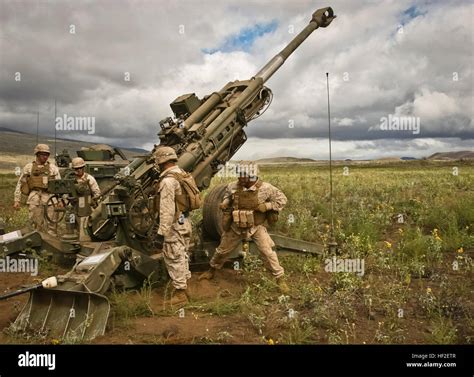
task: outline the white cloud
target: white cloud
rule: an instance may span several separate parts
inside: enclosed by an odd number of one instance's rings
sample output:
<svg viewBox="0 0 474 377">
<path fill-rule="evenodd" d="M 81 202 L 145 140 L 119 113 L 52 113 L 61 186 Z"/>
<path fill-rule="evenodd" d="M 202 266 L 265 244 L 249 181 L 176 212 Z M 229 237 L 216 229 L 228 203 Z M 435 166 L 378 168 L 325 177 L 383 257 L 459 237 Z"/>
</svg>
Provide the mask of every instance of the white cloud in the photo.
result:
<svg viewBox="0 0 474 377">
<path fill-rule="evenodd" d="M 457 113 L 459 109 L 454 99 L 444 93 L 441 93 L 436 91 L 432 92 L 427 89 L 423 90 L 421 95 L 416 96 L 413 105 L 415 115 L 427 120 L 437 119 Z"/>
<path fill-rule="evenodd" d="M 340 118 L 335 118 L 334 121 L 340 126 L 352 126 L 354 124 L 355 120 L 350 118 L 346 118 L 338 119 Z"/>
<path fill-rule="evenodd" d="M 198 7 L 190 7 L 188 2 L 156 2 L 136 1 L 113 3 L 39 2 L 32 6 L 19 2 L 3 3 L 0 18 L 0 49 L 9 53 L 1 55 L 0 74 L 0 126 L 13 127 L 26 131 L 35 129 L 36 112 L 39 107 L 43 118 L 51 117 L 52 104 L 57 97 L 60 111 L 72 114 L 95 116 L 98 122 L 96 138 L 131 146 L 148 146 L 157 141 L 158 121 L 172 114 L 168 104 L 180 94 L 194 92 L 200 97 L 222 88 L 229 80 L 249 78 L 296 35 L 289 33 L 289 25 L 297 32 L 306 26 L 316 6 L 313 1 L 290 2 L 279 0 L 271 3 L 250 1 L 227 2 L 201 1 Z M 423 14 L 411 20 L 401 14 L 413 5 L 412 1 L 345 1 L 336 2 L 333 7 L 338 17 L 328 28 L 316 30 L 267 83 L 276 96 L 269 110 L 248 128 L 249 141 L 243 148 L 249 153 L 279 153 L 305 157 L 314 156 L 314 138 L 327 135 L 326 72 L 330 72 L 331 106 L 334 128 L 336 151 L 342 155 L 359 154 L 360 145 L 365 138 L 379 155 L 402 153 L 398 143 L 406 143 L 424 153 L 424 141 L 418 144 L 413 140 L 393 140 L 399 136 L 369 132 L 370 125 L 378 125 L 383 115 L 406 112 L 422 117 L 422 132 L 419 136 L 427 139 L 450 140 L 448 146 L 464 145 L 460 138 L 472 140 L 474 133 L 472 121 L 473 96 L 472 79 L 472 5 L 467 1 L 415 3 Z M 279 28 L 257 40 L 249 51 L 218 52 L 211 55 L 201 52 L 220 45 L 227 37 L 258 23 L 267 23 L 278 20 Z M 12 80 L 12 74 L 20 70 L 25 78 L 20 84 Z M 77 35 L 70 35 L 67 28 L 71 22 L 77 26 Z M 123 72 L 130 72 L 132 80 L 124 83 Z M 246 145 L 258 145 L 258 152 L 252 152 Z M 403 35 L 396 33 L 403 18 Z M 392 139 L 384 144 L 372 139 Z M 185 34 L 179 34 L 179 26 L 184 25 Z M 294 120 L 294 128 L 289 128 L 289 120 Z"/>
</svg>

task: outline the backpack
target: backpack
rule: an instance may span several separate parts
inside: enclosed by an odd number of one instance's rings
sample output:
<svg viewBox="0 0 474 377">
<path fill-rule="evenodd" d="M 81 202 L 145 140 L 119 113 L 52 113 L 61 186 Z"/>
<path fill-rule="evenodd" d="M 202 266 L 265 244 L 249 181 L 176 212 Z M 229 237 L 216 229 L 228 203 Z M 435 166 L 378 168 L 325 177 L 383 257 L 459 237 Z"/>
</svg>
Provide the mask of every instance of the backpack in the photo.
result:
<svg viewBox="0 0 474 377">
<path fill-rule="evenodd" d="M 178 211 L 183 212 L 187 212 L 198 209 L 202 206 L 202 199 L 198 188 L 193 177 L 190 173 L 186 172 L 179 173 L 171 172 L 165 176 L 172 176 L 179 182 L 181 189 L 182 193 L 180 195 L 176 195 L 176 204 Z"/>
</svg>

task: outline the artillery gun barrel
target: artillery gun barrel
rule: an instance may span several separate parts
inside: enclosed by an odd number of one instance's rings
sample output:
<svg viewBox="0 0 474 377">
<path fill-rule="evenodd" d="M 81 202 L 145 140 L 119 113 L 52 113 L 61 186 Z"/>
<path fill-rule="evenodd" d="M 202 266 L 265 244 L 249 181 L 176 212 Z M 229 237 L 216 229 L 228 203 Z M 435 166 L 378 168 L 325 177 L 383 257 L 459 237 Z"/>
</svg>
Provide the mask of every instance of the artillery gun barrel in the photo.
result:
<svg viewBox="0 0 474 377">
<path fill-rule="evenodd" d="M 336 16 L 335 16 L 331 7 L 330 7 L 320 9 L 313 13 L 311 21 L 285 48 L 268 62 L 255 76 L 262 78 L 264 83 L 281 67 L 286 60 L 303 42 L 315 30 L 320 27 L 327 27 Z"/>
<path fill-rule="evenodd" d="M 205 131 L 204 142 L 189 145 L 179 157 L 179 166 L 186 170 L 191 171 L 200 186 L 207 187 L 210 181 L 209 173 L 209 165 L 218 160 L 224 151 L 229 148 L 229 158 L 235 153 L 239 146 L 230 149 L 234 136 L 240 133 L 255 111 L 253 104 L 258 103 L 263 107 L 263 102 L 259 102 L 259 96 L 265 88 L 264 84 L 283 64 L 288 57 L 308 38 L 311 33 L 320 27 L 327 27 L 335 17 L 332 8 L 328 7 L 315 11 L 308 25 L 279 53 L 273 58 L 253 77 L 249 80 L 229 83 L 218 93 L 213 93 L 200 108 L 193 113 L 185 122 L 185 128 L 189 129 L 194 126 L 195 122 L 203 122 L 202 127 Z M 245 123 L 238 116 L 239 111 L 244 113 Z"/>
<path fill-rule="evenodd" d="M 281 67 L 286 60 L 303 42 L 314 31 L 320 27 L 327 27 L 332 21 L 336 17 L 331 7 L 327 7 L 318 10 L 313 13 L 310 23 L 278 54 L 267 63 L 254 77 L 263 79 L 262 85 Z M 210 111 L 216 107 L 222 99 L 223 88 L 220 92 L 214 92 L 208 97 L 205 103 L 200 106 L 200 108 L 190 115 L 185 121 L 184 128 L 188 129 L 196 123 L 201 121 L 208 115 Z"/>
</svg>

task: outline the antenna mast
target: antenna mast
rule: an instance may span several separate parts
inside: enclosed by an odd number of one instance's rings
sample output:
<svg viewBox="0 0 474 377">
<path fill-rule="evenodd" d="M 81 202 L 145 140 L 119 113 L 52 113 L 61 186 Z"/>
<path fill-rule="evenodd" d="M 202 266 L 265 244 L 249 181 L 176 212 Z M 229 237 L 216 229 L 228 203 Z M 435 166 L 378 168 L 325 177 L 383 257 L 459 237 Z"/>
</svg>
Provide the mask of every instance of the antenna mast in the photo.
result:
<svg viewBox="0 0 474 377">
<path fill-rule="evenodd" d="M 332 169 L 332 144 L 331 133 L 330 110 L 329 85 L 329 74 L 327 71 L 326 75 L 327 83 L 327 89 L 328 119 L 329 141 L 329 160 L 330 182 L 330 219 L 331 223 L 330 228 L 330 239 L 328 244 L 330 254 L 337 249 L 337 243 L 334 237 L 334 209 L 333 192 Z"/>
<path fill-rule="evenodd" d="M 55 104 L 54 121 L 54 154 L 55 158 L 57 156 L 56 149 L 56 125 L 57 111 L 57 107 L 56 98 L 55 100 Z"/>
<path fill-rule="evenodd" d="M 37 112 L 37 125 L 36 140 L 36 144 L 39 144 L 39 109 Z"/>
</svg>

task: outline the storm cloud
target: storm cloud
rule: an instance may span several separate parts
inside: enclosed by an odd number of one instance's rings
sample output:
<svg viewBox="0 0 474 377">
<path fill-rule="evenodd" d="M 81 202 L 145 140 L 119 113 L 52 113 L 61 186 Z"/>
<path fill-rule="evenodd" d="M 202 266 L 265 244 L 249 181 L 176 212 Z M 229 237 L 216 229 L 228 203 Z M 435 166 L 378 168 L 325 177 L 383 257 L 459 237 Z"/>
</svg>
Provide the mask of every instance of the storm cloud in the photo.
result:
<svg viewBox="0 0 474 377">
<path fill-rule="evenodd" d="M 41 133 L 54 133 L 54 100 L 59 115 L 95 117 L 96 134 L 65 132 L 57 136 L 131 147 L 151 148 L 157 140 L 158 121 L 172 114 L 168 104 L 181 94 L 194 92 L 201 97 L 221 88 L 229 81 L 250 78 L 307 24 L 313 11 L 330 3 L 315 1 L 261 1 L 162 1 L 117 1 L 83 2 L 16 1 L 0 0 L 0 126 L 27 132 L 36 132 L 36 112 L 40 111 Z M 237 154 L 256 158 L 287 155 L 300 157 L 323 158 L 327 155 L 327 110 L 326 71 L 329 76 L 335 158 L 369 158 L 399 155 L 425 156 L 440 150 L 471 149 L 474 137 L 473 112 L 473 7 L 469 1 L 347 1 L 330 2 L 338 18 L 327 28 L 316 30 L 267 83 L 274 93 L 273 103 L 264 115 L 250 124 L 247 131 L 249 139 Z M 420 128 L 418 135 L 406 130 L 380 130 L 381 119 L 390 116 L 419 118 Z"/>
</svg>

